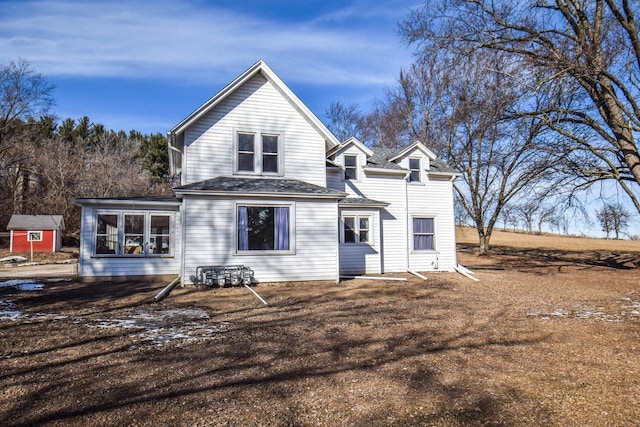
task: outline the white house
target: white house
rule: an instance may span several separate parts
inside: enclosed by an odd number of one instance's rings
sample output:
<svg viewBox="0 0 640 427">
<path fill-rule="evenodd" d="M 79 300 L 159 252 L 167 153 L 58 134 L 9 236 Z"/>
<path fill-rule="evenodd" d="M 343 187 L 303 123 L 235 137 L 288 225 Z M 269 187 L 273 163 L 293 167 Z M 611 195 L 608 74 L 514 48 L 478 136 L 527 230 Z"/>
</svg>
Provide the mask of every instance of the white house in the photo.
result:
<svg viewBox="0 0 640 427">
<path fill-rule="evenodd" d="M 96 280 L 156 275 L 181 275 L 183 285 L 200 265 L 244 265 L 251 268 L 258 282 L 275 281 L 337 280 L 343 275 L 439 270 L 452 271 L 456 263 L 452 181 L 460 174 L 448 167 L 419 141 L 401 150 L 371 149 L 353 137 L 341 143 L 277 76 L 263 61 L 259 61 L 168 132 L 171 173 L 180 175 L 180 183 L 169 197 L 105 199 L 75 199 L 82 207 L 82 223 L 79 274 L 83 279 Z"/>
</svg>

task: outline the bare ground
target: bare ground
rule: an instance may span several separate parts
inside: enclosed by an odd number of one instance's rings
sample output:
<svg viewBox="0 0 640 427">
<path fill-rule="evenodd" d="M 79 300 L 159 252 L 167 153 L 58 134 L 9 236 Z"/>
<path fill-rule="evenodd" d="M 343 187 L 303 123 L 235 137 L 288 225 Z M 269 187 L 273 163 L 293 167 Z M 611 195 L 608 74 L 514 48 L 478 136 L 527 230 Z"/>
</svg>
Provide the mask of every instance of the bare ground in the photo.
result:
<svg viewBox="0 0 640 427">
<path fill-rule="evenodd" d="M 326 282 L 266 284 L 254 288 L 270 304 L 266 307 L 245 288 L 202 290 L 191 287 L 175 290 L 167 300 L 157 304 L 149 303 L 162 283 L 80 284 L 73 282 L 45 283 L 44 291 L 22 292 L 6 286 L 0 292 L 0 340 L 0 425 L 282 425 L 362 426 L 411 425 L 461 426 L 466 425 L 563 425 L 637 425 L 640 419 L 640 286 L 636 264 L 639 253 L 626 249 L 624 260 L 613 251 L 579 251 L 499 246 L 494 257 L 476 257 L 468 244 L 462 244 L 459 261 L 474 268 L 479 283 L 451 273 L 427 273 L 427 282 L 407 274 L 407 282 L 355 280 L 335 284 Z M 611 256 L 617 263 L 603 262 Z"/>
</svg>

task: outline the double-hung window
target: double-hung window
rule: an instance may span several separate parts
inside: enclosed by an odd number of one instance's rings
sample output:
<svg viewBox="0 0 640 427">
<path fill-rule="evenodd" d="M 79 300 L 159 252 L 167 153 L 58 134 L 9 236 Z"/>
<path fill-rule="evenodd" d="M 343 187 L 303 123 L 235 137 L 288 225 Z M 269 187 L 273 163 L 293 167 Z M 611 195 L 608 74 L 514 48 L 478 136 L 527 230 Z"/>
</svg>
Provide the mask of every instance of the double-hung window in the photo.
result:
<svg viewBox="0 0 640 427">
<path fill-rule="evenodd" d="M 281 135 L 274 133 L 244 132 L 238 132 L 236 138 L 236 161 L 235 172 L 245 174 L 282 175 L 282 139 Z"/>
<path fill-rule="evenodd" d="M 357 180 L 357 156 L 353 155 L 344 155 L 344 180 Z"/>
<path fill-rule="evenodd" d="M 369 244 L 371 243 L 371 217 L 368 215 L 344 215 L 343 219 L 342 242 L 356 244 L 360 243 Z"/>
<path fill-rule="evenodd" d="M 417 251 L 422 250 L 435 250 L 435 238 L 434 217 L 413 217 L 413 249 Z"/>
<path fill-rule="evenodd" d="M 409 178 L 409 182 L 420 182 L 421 180 L 420 159 L 414 158 L 410 158 L 409 161 L 409 167 L 410 173 Z"/>
<path fill-rule="evenodd" d="M 137 211 L 135 212 L 110 212 L 98 213 L 96 218 L 95 241 L 95 255 L 140 256 L 171 255 L 172 233 L 172 213 L 143 212 Z"/>
<path fill-rule="evenodd" d="M 238 252 L 254 251 L 290 251 L 292 247 L 291 240 L 291 217 L 290 206 L 267 206 L 237 205 L 237 248 Z"/>
</svg>

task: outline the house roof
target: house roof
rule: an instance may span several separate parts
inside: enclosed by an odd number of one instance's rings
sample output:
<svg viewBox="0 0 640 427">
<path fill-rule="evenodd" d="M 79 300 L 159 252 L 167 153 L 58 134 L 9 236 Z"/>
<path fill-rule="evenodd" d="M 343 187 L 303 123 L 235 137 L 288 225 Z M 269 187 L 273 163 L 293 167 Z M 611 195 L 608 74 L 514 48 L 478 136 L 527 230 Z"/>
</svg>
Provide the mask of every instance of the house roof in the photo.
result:
<svg viewBox="0 0 640 427">
<path fill-rule="evenodd" d="M 76 198 L 72 200 L 75 203 L 81 205 L 124 205 L 134 207 L 162 207 L 174 205 L 178 206 L 181 202 L 173 195 L 167 195 L 163 196 L 135 197 L 100 198 Z"/>
<path fill-rule="evenodd" d="M 272 178 L 236 177 L 220 176 L 214 178 L 185 185 L 174 189 L 175 195 L 192 194 L 226 195 L 259 196 L 302 197 L 336 198 L 337 199 L 345 197 L 346 193 L 294 179 Z"/>
<path fill-rule="evenodd" d="M 339 205 L 342 207 L 387 207 L 390 203 L 375 200 L 366 198 L 358 197 L 349 197 L 339 200 Z"/>
<path fill-rule="evenodd" d="M 373 155 L 367 159 L 367 166 L 371 165 L 376 168 L 403 171 L 408 171 L 408 170 L 393 162 L 388 160 L 396 154 L 398 150 L 385 148 L 377 148 L 373 150 Z"/>
<path fill-rule="evenodd" d="M 318 118 L 286 85 L 263 60 L 260 60 L 253 65 L 202 105 L 170 130 L 168 133 L 168 141 L 170 150 L 174 150 L 181 151 L 175 147 L 175 138 L 185 132 L 185 130 L 210 111 L 230 95 L 254 76 L 259 73 L 263 75 L 285 98 L 289 100 L 300 113 L 324 138 L 327 149 L 329 149 L 340 144 L 338 140 Z M 171 165 L 171 169 L 174 170 L 176 160 L 170 155 Z"/>
<path fill-rule="evenodd" d="M 398 150 L 393 156 L 388 159 L 394 161 L 399 159 L 414 150 L 417 149 L 424 153 L 431 160 L 436 159 L 436 155 L 423 144 L 418 141 L 416 141 L 411 144 L 405 147 Z"/>
<path fill-rule="evenodd" d="M 353 145 L 357 147 L 357 148 L 368 156 L 374 155 L 370 148 L 365 145 L 360 141 L 356 138 L 352 136 L 338 146 L 334 147 L 327 152 L 327 156 L 330 156 L 336 153 L 349 146 L 349 145 Z"/>
<path fill-rule="evenodd" d="M 367 166 L 383 169 L 407 171 L 407 169 L 403 168 L 396 163 L 394 161 L 413 150 L 414 148 L 418 148 L 426 154 L 430 159 L 430 168 L 426 173 L 440 173 L 450 175 L 460 175 L 458 171 L 448 165 L 437 157 L 421 143 L 417 142 L 409 146 L 400 149 L 384 148 L 375 148 L 373 154 L 367 161 Z"/>
<path fill-rule="evenodd" d="M 62 215 L 29 215 L 14 214 L 11 217 L 7 226 L 7 230 L 51 230 L 64 229 L 64 221 Z"/>
</svg>

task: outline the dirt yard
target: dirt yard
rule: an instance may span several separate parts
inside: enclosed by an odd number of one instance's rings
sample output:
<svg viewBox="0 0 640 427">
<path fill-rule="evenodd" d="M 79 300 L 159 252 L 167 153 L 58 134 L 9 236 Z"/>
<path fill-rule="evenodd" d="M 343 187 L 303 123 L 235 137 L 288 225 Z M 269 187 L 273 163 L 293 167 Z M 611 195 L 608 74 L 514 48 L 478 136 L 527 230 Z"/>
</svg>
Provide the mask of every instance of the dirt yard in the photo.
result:
<svg viewBox="0 0 640 427">
<path fill-rule="evenodd" d="M 534 245 L 496 246 L 496 256 L 475 257 L 472 246 L 461 239 L 460 262 L 474 269 L 479 283 L 452 273 L 427 273 L 427 282 L 406 274 L 407 281 L 352 280 L 339 283 L 295 283 L 258 285 L 254 288 L 270 304 L 266 307 L 245 288 L 202 290 L 191 287 L 176 290 L 162 303 L 149 302 L 164 283 L 80 284 L 73 282 L 44 282 L 40 291 L 10 286 L 0 287 L 0 426 L 28 425 L 341 426 L 433 425 L 438 426 L 494 425 L 501 426 L 541 425 L 572 426 L 637 425 L 640 421 L 640 307 L 639 252 L 627 247 L 622 250 L 541 248 Z"/>
</svg>

